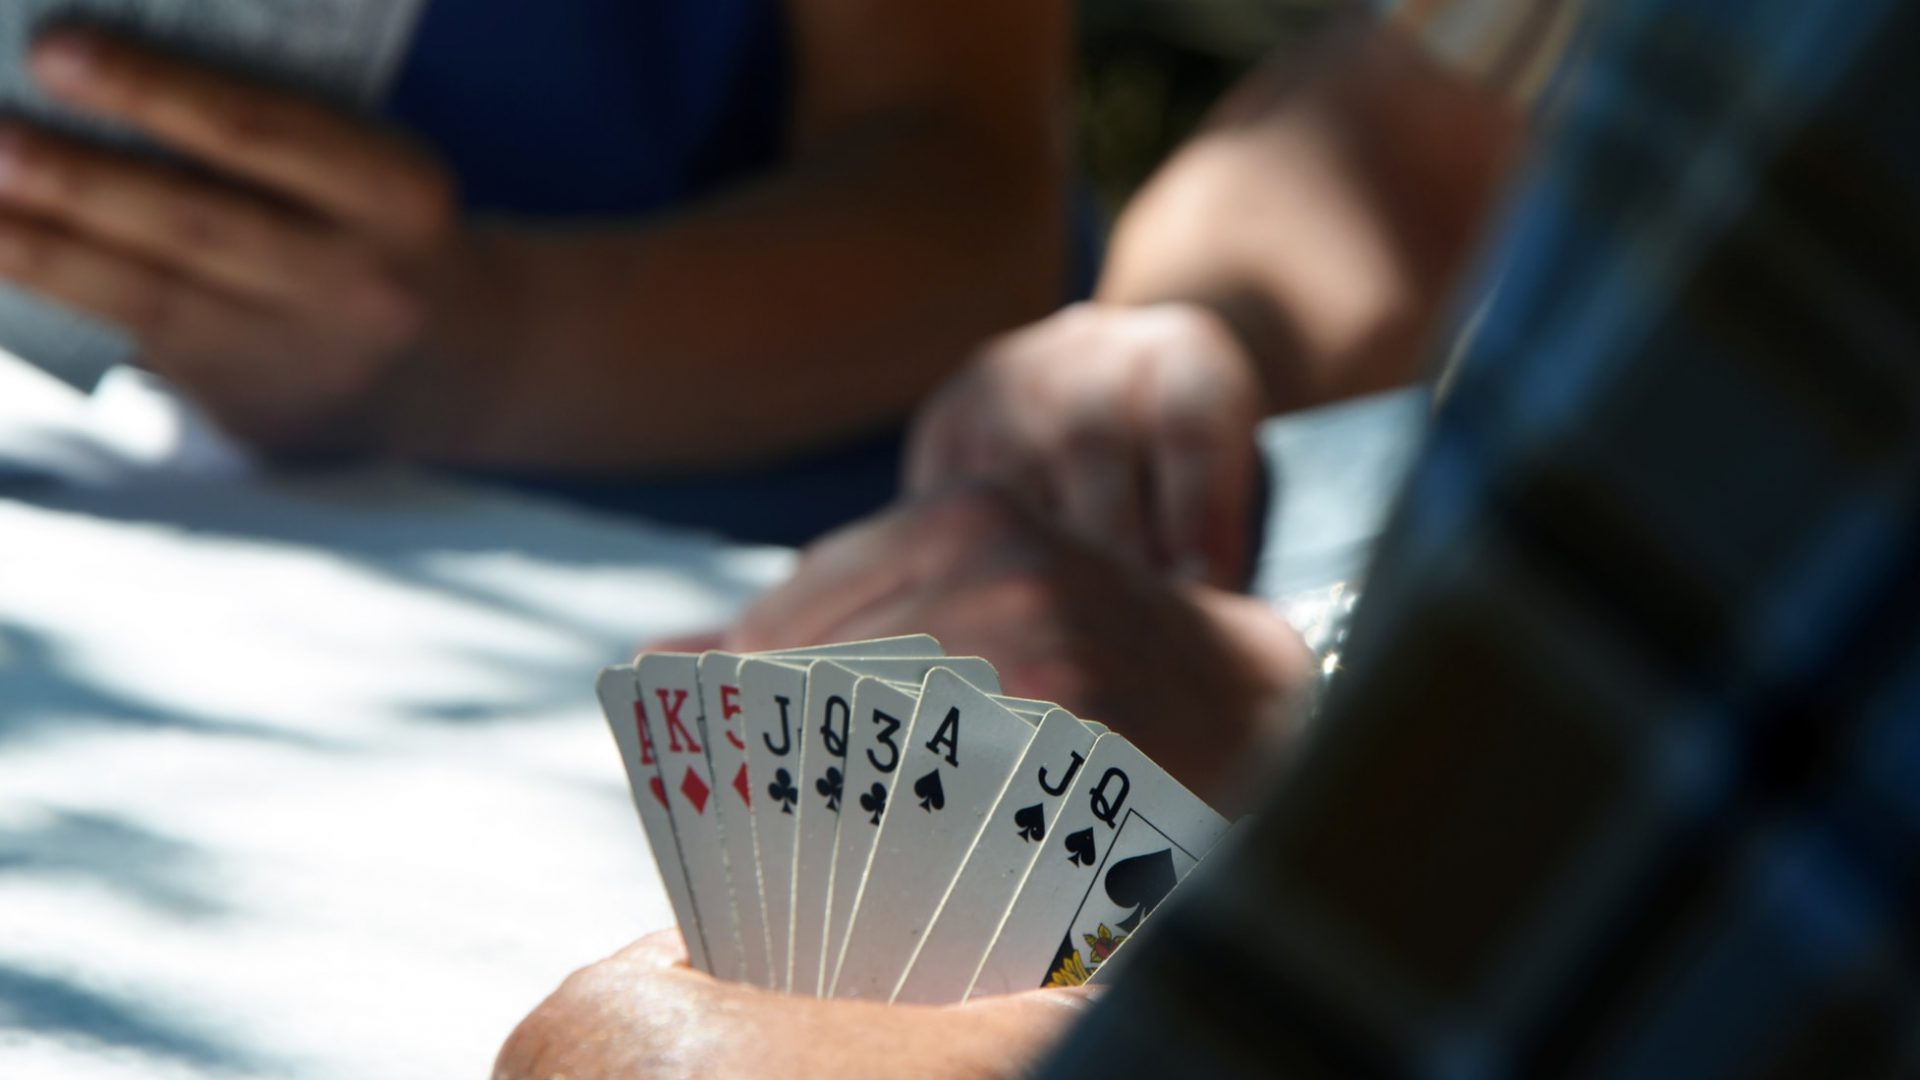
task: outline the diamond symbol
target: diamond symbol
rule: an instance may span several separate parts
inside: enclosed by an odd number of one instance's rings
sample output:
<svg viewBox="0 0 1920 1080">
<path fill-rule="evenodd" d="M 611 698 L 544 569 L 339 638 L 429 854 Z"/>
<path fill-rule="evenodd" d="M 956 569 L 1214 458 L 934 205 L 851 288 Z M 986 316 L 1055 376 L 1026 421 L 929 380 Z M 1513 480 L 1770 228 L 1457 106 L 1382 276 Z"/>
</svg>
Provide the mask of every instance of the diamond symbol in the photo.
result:
<svg viewBox="0 0 1920 1080">
<path fill-rule="evenodd" d="M 740 766 L 732 783 L 732 787 L 736 790 L 744 805 L 751 806 L 751 797 L 747 766 L 744 761 Z"/>
<path fill-rule="evenodd" d="M 679 788 L 693 805 L 697 814 L 704 814 L 704 808 L 710 794 L 710 787 L 689 766 Z"/>
</svg>

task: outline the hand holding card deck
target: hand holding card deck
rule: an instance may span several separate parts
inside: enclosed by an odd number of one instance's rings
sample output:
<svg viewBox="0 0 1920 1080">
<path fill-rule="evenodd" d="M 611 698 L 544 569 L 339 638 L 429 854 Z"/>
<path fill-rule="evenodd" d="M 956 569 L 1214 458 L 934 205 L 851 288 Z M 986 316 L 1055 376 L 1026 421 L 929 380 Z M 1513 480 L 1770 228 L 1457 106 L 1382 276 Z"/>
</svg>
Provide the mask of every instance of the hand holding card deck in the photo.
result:
<svg viewBox="0 0 1920 1080">
<path fill-rule="evenodd" d="M 934 639 L 918 636 L 767 653 L 650 654 L 601 674 L 599 693 L 692 964 L 713 975 L 801 995 L 936 1004 L 1045 985 L 1076 985 L 1097 974 L 1226 830 L 1226 822 L 1120 736 L 1043 702 L 1000 697 L 997 675 L 983 659 L 945 657 Z"/>
</svg>

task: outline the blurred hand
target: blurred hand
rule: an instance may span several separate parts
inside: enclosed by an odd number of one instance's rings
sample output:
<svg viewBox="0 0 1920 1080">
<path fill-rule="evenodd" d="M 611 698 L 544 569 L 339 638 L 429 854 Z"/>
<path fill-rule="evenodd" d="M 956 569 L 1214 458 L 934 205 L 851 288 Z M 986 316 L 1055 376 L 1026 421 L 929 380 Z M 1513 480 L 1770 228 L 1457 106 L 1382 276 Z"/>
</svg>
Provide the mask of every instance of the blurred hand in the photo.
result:
<svg viewBox="0 0 1920 1080">
<path fill-rule="evenodd" d="M 454 202 L 447 173 L 407 145 L 313 104 L 190 66 L 92 33 L 52 33 L 31 52 L 31 73 L 51 96 L 75 109 L 134 128 L 187 159 L 185 167 L 93 147 L 15 123 L 0 129 L 0 277 L 117 324 L 135 336 L 143 363 L 183 388 L 227 428 L 244 438 L 270 445 L 326 441 L 325 427 L 370 396 L 399 362 L 423 347 L 438 275 L 456 261 Z"/>
<path fill-rule="evenodd" d="M 1198 305 L 1170 304 L 1139 308 L 1080 305 L 990 343 L 973 362 L 935 395 L 916 422 L 906 473 L 911 491 L 926 494 L 970 477 L 987 477 L 1011 484 L 1080 532 L 1148 565 L 1228 588 L 1244 583 L 1249 569 L 1248 537 L 1257 465 L 1254 429 L 1268 410 L 1254 361 L 1221 319 Z"/>
<path fill-rule="evenodd" d="M 973 486 L 894 510 L 826 537 L 804 555 L 793 578 L 760 601 L 725 638 L 727 649 L 748 651 L 921 632 L 933 634 L 955 655 L 981 655 L 997 666 L 1007 694 L 1049 700 L 1122 733 L 1198 793 L 1218 800 L 1249 764 L 1249 749 L 1285 734 L 1295 694 L 1310 683 L 1310 657 L 1296 633 L 1262 602 L 1200 585 L 1179 585 L 1071 535 L 1018 500 L 995 489 Z"/>
<path fill-rule="evenodd" d="M 1024 1075 L 1088 1002 L 1081 990 L 1042 990 L 942 1008 L 792 998 L 754 987 L 719 982 L 690 968 L 677 930 L 646 937 L 613 957 L 577 972 L 518 1026 L 502 1050 L 494 1068 L 494 1080 L 550 1080 L 554 1078 L 646 1077 L 650 1080 L 829 1080 L 864 1080 L 907 1075 L 945 1080 L 977 1080 Z"/>
</svg>

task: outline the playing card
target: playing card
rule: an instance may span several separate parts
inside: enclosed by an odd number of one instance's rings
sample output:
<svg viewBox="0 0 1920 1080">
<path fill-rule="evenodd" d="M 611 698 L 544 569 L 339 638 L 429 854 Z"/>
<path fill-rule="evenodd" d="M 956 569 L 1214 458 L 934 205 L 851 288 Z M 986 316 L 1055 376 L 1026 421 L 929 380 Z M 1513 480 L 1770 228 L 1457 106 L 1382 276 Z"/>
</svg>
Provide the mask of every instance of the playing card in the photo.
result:
<svg viewBox="0 0 1920 1080">
<path fill-rule="evenodd" d="M 752 814 L 768 943 L 769 987 L 785 990 L 791 929 L 791 885 L 796 832 L 795 808 L 799 799 L 799 752 L 806 733 L 803 718 L 807 672 L 803 665 L 749 656 L 740 663 L 739 676 L 745 710 L 748 765 L 755 798 Z"/>
<path fill-rule="evenodd" d="M 741 978 L 758 986 L 771 985 L 765 920 L 751 813 L 753 795 L 748 765 L 738 672 L 740 656 L 711 650 L 699 657 L 698 670 L 703 726 L 711 773 L 720 783 L 711 804 L 722 839 L 729 892 L 732 899 L 739 941 Z"/>
<path fill-rule="evenodd" d="M 1039 700 L 995 694 L 990 694 L 993 701 L 1014 712 L 1031 717 L 1038 721 L 1060 707 L 1056 704 Z"/>
<path fill-rule="evenodd" d="M 1036 730 L 1029 720 L 999 705 L 960 677 L 942 668 L 929 675 L 906 735 L 903 761 L 851 915 L 837 972 L 829 987 L 833 996 L 885 1001 L 890 996 L 940 902 Z"/>
<path fill-rule="evenodd" d="M 805 711 L 809 736 L 802 744 L 791 906 L 792 922 L 789 950 L 789 987 L 794 993 L 819 994 L 823 988 L 829 898 L 833 885 L 834 863 L 846 789 L 845 777 L 855 684 L 862 674 L 917 681 L 938 665 L 958 678 L 997 691 L 999 679 L 989 663 L 979 658 L 927 658 L 818 660 L 811 665 L 807 682 Z"/>
<path fill-rule="evenodd" d="M 962 1000 L 1029 868 L 1042 850 L 1087 760 L 1097 736 L 1095 728 L 1055 708 L 1042 721 L 990 815 L 987 826 L 968 855 L 891 998 L 903 1003 L 946 1004 Z"/>
<path fill-rule="evenodd" d="M 869 639 L 768 651 L 750 654 L 762 658 L 884 658 L 941 656 L 945 654 L 944 646 L 933 636 L 926 634 L 914 634 L 875 639 Z"/>
<path fill-rule="evenodd" d="M 670 812 L 666 791 L 657 766 L 657 760 L 640 704 L 641 698 L 635 670 L 631 665 L 606 669 L 598 679 L 597 692 L 626 769 L 633 798 L 687 948 L 691 965 L 701 971 L 712 972 Z"/>
<path fill-rule="evenodd" d="M 910 726 L 920 695 L 920 684 L 910 686 L 865 676 L 854 685 L 852 722 L 845 765 L 846 799 L 836 838 L 823 949 L 823 980 L 829 987 L 837 970 L 851 916 L 885 810 L 891 800 Z"/>
<path fill-rule="evenodd" d="M 644 719 L 657 761 L 693 901 L 706 946 L 711 974 L 736 981 L 745 977 L 739 929 L 728 872 L 715 777 L 707 749 L 710 739 L 702 720 L 697 655 L 648 652 L 636 664 Z"/>
<path fill-rule="evenodd" d="M 806 705 L 808 673 L 806 658 L 790 654 L 746 657 L 741 661 L 739 675 L 746 728 L 748 767 L 754 794 L 752 815 L 767 933 L 771 987 L 787 989 L 790 969 L 794 864 L 802 789 L 802 752 L 807 740 Z M 868 660 L 845 656 L 844 661 L 860 670 Z"/>
<path fill-rule="evenodd" d="M 712 775 L 721 782 L 713 805 L 724 844 L 728 882 L 739 933 L 742 978 L 756 985 L 773 986 L 758 850 L 752 819 L 753 786 L 748 761 L 742 693 L 738 678 L 741 655 L 711 650 L 699 658 L 700 709 L 710 736 L 706 743 Z M 799 660 L 820 656 L 930 655 L 939 653 L 939 643 L 928 635 L 909 636 L 782 651 L 763 655 Z"/>
<path fill-rule="evenodd" d="M 1097 740 L 1076 786 L 1015 898 L 969 991 L 969 997 L 1085 982 L 1226 831 L 1227 822 L 1117 734 L 1105 734 Z"/>
<path fill-rule="evenodd" d="M 1181 878 L 1153 914 L 1144 917 L 1138 929 L 1130 933 L 1109 952 L 1105 960 L 1091 971 L 1086 984 L 1092 986 L 1109 984 L 1123 973 L 1133 956 L 1137 955 L 1139 941 L 1148 932 L 1159 912 L 1178 902 L 1183 895 L 1193 890 L 1202 890 L 1215 887 L 1208 882 L 1237 864 L 1238 857 L 1233 852 L 1247 843 L 1250 829 L 1256 818 L 1249 816 L 1235 821 L 1215 843 L 1203 861 L 1190 874 Z"/>
<path fill-rule="evenodd" d="M 996 693 L 989 693 L 988 697 L 1009 710 L 1032 718 L 1037 725 L 1039 720 L 1060 706 L 1053 703 L 1028 698 L 1014 697 Z M 922 683 L 890 679 L 881 679 L 880 682 L 918 698 Z"/>
</svg>

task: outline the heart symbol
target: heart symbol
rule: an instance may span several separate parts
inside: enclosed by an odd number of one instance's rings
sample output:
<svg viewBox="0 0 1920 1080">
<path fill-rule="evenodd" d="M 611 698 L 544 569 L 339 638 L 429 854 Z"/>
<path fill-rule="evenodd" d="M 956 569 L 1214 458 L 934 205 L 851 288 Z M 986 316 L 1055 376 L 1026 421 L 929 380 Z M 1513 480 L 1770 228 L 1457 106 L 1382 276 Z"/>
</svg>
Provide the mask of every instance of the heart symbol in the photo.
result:
<svg viewBox="0 0 1920 1080">
<path fill-rule="evenodd" d="M 1040 804 L 1035 804 L 1016 811 L 1013 821 L 1024 842 L 1042 841 L 1045 833 L 1044 818 L 1044 807 Z"/>
<path fill-rule="evenodd" d="M 1072 863 L 1083 866 L 1091 866 L 1095 860 L 1095 837 L 1092 828 L 1088 827 L 1072 834 L 1066 838 L 1065 845 Z"/>
</svg>

